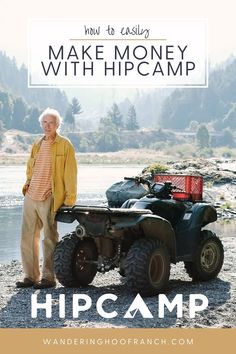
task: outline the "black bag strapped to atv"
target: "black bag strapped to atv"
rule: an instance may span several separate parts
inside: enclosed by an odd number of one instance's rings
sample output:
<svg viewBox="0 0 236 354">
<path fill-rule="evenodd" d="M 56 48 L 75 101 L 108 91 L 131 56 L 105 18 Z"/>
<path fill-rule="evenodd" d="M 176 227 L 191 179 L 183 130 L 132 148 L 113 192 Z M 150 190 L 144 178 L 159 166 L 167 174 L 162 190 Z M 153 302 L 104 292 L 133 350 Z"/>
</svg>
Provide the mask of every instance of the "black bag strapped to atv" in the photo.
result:
<svg viewBox="0 0 236 354">
<path fill-rule="evenodd" d="M 147 194 L 148 194 L 148 190 L 142 185 L 138 185 L 132 180 L 126 180 L 115 183 L 111 187 L 107 189 L 106 194 L 106 195 L 108 202 L 109 207 L 121 207 L 121 206 L 126 200 L 136 198 L 134 199 L 139 199 Z"/>
</svg>

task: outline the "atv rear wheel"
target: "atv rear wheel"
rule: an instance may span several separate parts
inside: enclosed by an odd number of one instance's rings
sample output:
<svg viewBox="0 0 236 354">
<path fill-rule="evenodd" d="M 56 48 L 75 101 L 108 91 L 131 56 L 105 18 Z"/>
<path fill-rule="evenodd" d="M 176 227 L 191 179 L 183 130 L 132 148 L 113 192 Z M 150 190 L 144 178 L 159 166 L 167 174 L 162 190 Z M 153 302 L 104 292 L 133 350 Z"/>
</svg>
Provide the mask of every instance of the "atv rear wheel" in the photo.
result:
<svg viewBox="0 0 236 354">
<path fill-rule="evenodd" d="M 212 232 L 208 230 L 204 230 L 202 233 L 202 240 L 196 252 L 195 258 L 194 262 L 185 262 L 185 268 L 190 277 L 195 281 L 207 281 L 213 279 L 217 276 L 221 269 L 223 264 L 224 258 L 224 252 L 222 243 L 218 237 Z"/>
<path fill-rule="evenodd" d="M 139 239 L 132 245 L 128 253 L 125 264 L 125 274 L 127 278 L 127 284 L 133 292 L 137 292 L 144 296 L 152 296 L 161 292 L 166 286 L 168 282 L 170 273 L 170 257 L 168 251 L 164 245 L 160 241 L 156 239 Z"/>
<path fill-rule="evenodd" d="M 64 236 L 60 242 L 56 246 L 54 254 L 54 268 L 56 276 L 59 282 L 63 285 L 69 287 L 85 286 L 92 282 L 96 274 L 97 270 L 97 266 L 96 262 L 98 258 L 97 248 L 93 239 L 87 238 L 82 240 L 77 237 L 75 233 L 71 233 Z"/>
</svg>

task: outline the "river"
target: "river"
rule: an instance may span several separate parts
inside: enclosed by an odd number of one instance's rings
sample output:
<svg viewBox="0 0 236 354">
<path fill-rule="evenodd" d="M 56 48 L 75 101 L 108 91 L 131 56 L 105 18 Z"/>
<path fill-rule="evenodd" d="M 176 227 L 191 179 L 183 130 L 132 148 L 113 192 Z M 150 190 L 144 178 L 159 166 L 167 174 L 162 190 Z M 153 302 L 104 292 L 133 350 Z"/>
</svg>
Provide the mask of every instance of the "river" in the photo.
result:
<svg viewBox="0 0 236 354">
<path fill-rule="evenodd" d="M 22 186 L 25 180 L 25 166 L 0 166 L 0 264 L 5 263 L 15 259 L 20 259 L 20 234 L 23 197 L 21 193 Z M 79 204 L 90 205 L 95 205 L 100 204 L 106 201 L 105 191 L 114 183 L 123 179 L 124 176 L 133 176 L 137 174 L 142 170 L 142 166 L 121 166 L 117 165 L 113 166 L 102 166 L 80 165 L 78 171 L 78 197 L 77 201 Z M 67 232 L 74 229 L 74 224 L 68 224 L 58 223 L 58 228 L 60 236 L 62 236 Z"/>
</svg>

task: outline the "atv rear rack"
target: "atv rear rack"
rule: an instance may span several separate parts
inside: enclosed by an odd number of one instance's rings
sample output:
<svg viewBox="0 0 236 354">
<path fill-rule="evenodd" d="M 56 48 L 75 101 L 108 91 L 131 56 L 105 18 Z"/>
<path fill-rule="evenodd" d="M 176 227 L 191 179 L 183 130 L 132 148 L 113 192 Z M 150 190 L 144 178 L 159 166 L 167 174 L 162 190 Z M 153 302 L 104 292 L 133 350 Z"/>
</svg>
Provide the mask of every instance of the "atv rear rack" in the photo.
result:
<svg viewBox="0 0 236 354">
<path fill-rule="evenodd" d="M 74 220 L 75 213 L 76 214 L 101 214 L 111 216 L 131 216 L 148 214 L 152 214 L 152 211 L 151 211 L 147 209 L 135 209 L 117 208 L 113 208 L 98 206 L 89 206 L 77 205 L 70 207 L 64 206 L 59 209 L 56 215 L 56 220 L 59 221 L 64 221 L 64 217 L 67 216 L 68 223 L 70 218 Z"/>
</svg>

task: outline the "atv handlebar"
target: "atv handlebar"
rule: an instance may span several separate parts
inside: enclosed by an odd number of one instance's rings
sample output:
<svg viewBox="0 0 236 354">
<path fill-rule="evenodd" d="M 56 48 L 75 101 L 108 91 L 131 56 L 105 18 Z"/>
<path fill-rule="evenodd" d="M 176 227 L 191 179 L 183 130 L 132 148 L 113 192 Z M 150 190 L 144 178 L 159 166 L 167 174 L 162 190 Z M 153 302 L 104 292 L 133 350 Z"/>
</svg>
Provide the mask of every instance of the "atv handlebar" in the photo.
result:
<svg viewBox="0 0 236 354">
<path fill-rule="evenodd" d="M 159 198 L 171 198 L 172 192 L 173 190 L 177 190 L 182 191 L 182 189 L 177 187 L 173 185 L 171 181 L 167 181 L 163 183 L 161 183 L 153 182 L 147 179 L 140 176 L 135 176 L 137 177 L 124 177 L 125 180 L 127 180 L 133 181 L 137 184 L 145 184 L 148 186 L 150 193 Z"/>
<path fill-rule="evenodd" d="M 133 181 L 138 184 L 147 184 L 150 189 L 152 184 L 148 179 L 146 179 L 140 176 L 135 176 L 137 177 L 124 177 L 124 180 L 129 180 Z"/>
</svg>

